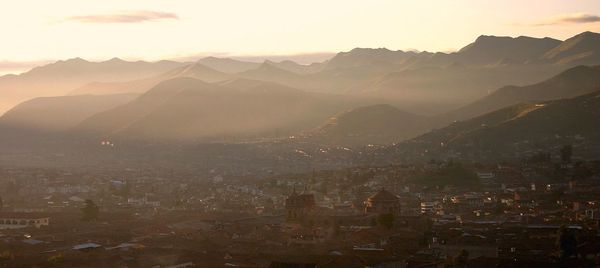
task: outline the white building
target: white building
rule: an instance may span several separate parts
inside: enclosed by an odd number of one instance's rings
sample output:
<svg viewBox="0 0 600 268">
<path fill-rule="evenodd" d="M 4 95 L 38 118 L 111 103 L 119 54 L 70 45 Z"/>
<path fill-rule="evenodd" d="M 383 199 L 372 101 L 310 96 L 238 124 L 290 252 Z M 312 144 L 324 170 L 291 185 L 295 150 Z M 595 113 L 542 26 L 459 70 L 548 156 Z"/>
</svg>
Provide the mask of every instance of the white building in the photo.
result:
<svg viewBox="0 0 600 268">
<path fill-rule="evenodd" d="M 11 212 L 0 212 L 0 229 L 16 229 L 29 227 L 33 226 L 39 228 L 42 226 L 48 226 L 50 222 L 50 217 L 46 215 L 38 213 L 33 213 Z"/>
<path fill-rule="evenodd" d="M 160 207 L 160 201 L 156 199 L 153 195 L 145 194 L 144 196 L 140 198 L 132 197 L 128 198 L 128 204 L 133 206 L 140 207 Z"/>
<path fill-rule="evenodd" d="M 438 208 L 438 203 L 436 202 L 421 202 L 421 213 L 424 214 L 437 214 Z"/>
</svg>

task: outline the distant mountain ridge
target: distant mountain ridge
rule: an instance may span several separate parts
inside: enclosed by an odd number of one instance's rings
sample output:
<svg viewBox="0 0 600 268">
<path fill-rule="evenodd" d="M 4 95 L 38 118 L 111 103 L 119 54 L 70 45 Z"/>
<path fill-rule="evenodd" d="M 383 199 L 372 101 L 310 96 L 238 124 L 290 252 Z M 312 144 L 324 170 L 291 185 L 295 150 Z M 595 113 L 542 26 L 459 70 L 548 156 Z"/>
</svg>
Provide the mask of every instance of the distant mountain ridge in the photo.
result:
<svg viewBox="0 0 600 268">
<path fill-rule="evenodd" d="M 479 100 L 458 109 L 450 112 L 442 116 L 448 118 L 448 121 L 466 119 L 520 103 L 525 103 L 535 101 L 543 101 L 574 97 L 595 91 L 596 89 L 600 88 L 600 65 L 596 66 L 577 66 L 569 69 L 547 80 L 534 84 L 526 86 L 506 86 L 499 89 L 487 96 Z"/>
<path fill-rule="evenodd" d="M 360 103 L 341 96 L 333 96 L 307 92 L 270 82 L 250 80 L 234 80 L 217 83 L 208 83 L 193 78 L 181 77 L 162 82 L 136 99 L 125 105 L 89 117 L 71 131 L 73 135 L 82 136 L 165 141 L 172 141 L 229 140 L 242 140 L 265 137 L 277 137 L 315 126 L 340 110 L 355 106 Z"/>
<path fill-rule="evenodd" d="M 509 37 L 486 36 L 482 35 L 472 43 L 464 47 L 454 54 L 455 60 L 464 64 L 468 63 L 475 64 L 493 64 L 504 60 L 508 60 L 515 63 L 534 63 L 540 59 L 540 57 L 550 50 L 561 44 L 560 40 L 549 38 L 536 38 L 521 36 L 515 38 Z"/>
<path fill-rule="evenodd" d="M 600 46 L 595 46 L 598 33 L 583 33 L 565 41 L 549 38 L 480 36 L 475 41 L 456 52 L 444 53 L 391 51 L 387 49 L 354 49 L 348 52 L 339 53 L 327 63 L 326 69 L 318 74 L 317 81 L 332 79 L 339 82 L 332 83 L 328 88 L 335 88 L 340 92 L 356 92 L 384 100 L 409 112 L 429 114 L 443 113 L 460 107 L 485 96 L 490 92 L 505 85 L 527 85 L 546 79 L 580 63 L 593 64 L 600 64 L 600 60 L 594 57 L 600 53 Z M 549 57 L 552 51 L 563 51 L 559 56 Z M 589 45 L 571 45 L 572 43 Z M 327 88 L 325 83 L 320 86 Z"/>
<path fill-rule="evenodd" d="M 384 104 L 360 107 L 343 112 L 331 118 L 323 125 L 307 134 L 311 140 L 315 140 L 321 143 L 348 146 L 354 146 L 368 144 L 389 144 L 411 138 L 423 132 L 427 127 L 426 121 L 423 117 L 402 111 L 392 106 Z"/>
<path fill-rule="evenodd" d="M 600 34 L 591 32 L 584 32 L 566 40 L 554 48 L 546 52 L 543 58 L 546 60 L 561 64 L 580 65 L 580 64 L 593 65 L 597 65 L 600 60 Z"/>
<path fill-rule="evenodd" d="M 220 72 L 231 74 L 238 73 L 246 71 L 257 68 L 261 63 L 247 62 L 228 58 L 208 57 L 204 57 L 206 58 L 198 59 L 197 63 Z"/>
<path fill-rule="evenodd" d="M 71 96 L 43 97 L 35 98 L 20 104 L 8 111 L 0 117 L 0 131 L 10 129 L 31 132 L 56 133 L 66 130 L 75 126 L 90 116 L 113 108 L 126 103 L 134 99 L 138 95 L 132 94 L 121 94 L 117 95 L 107 95 L 97 96 L 89 95 Z"/>
<path fill-rule="evenodd" d="M 70 91 L 85 84 L 95 81 L 115 82 L 119 81 L 123 82 L 147 77 L 171 70 L 179 66 L 184 65 L 184 63 L 169 61 L 148 62 L 142 61 L 130 62 L 115 58 L 101 62 L 92 62 L 79 58 L 75 58 L 64 61 L 58 61 L 54 63 L 34 68 L 29 71 L 19 75 L 9 75 L 0 77 L 0 114 L 17 104 L 35 97 L 50 96 L 57 96 L 66 94 Z"/>
<path fill-rule="evenodd" d="M 164 140 L 243 140 L 279 137 L 319 128 L 310 134 L 328 142 L 346 144 L 399 142 L 451 121 L 467 119 L 520 103 L 527 103 L 574 97 L 594 90 L 598 81 L 598 67 L 572 67 L 574 62 L 595 61 L 597 34 L 586 32 L 564 41 L 548 38 L 480 36 L 472 43 L 453 53 L 439 53 L 361 48 L 339 53 L 327 62 L 303 65 L 291 61 L 252 63 L 224 58 L 208 57 L 193 63 L 161 62 L 153 63 L 124 61 L 117 58 L 98 63 L 75 59 L 40 67 L 18 77 L 6 77 L 5 80 L 15 79 L 32 87 L 24 90 L 32 94 L 30 89 L 62 92 L 69 86 L 95 79 L 70 93 L 74 95 L 110 95 L 128 93 L 141 94 L 138 98 L 94 114 L 86 114 L 70 133 L 97 136 L 108 136 Z M 44 86 L 60 80 L 66 74 L 73 79 L 58 89 Z M 31 102 L 23 107 L 33 110 L 35 105 L 45 106 L 38 102 Z M 136 79 L 123 79 L 128 76 L 143 77 Z M 57 104 L 67 99 L 57 98 Z M 157 74 L 141 76 L 147 72 Z"/>
<path fill-rule="evenodd" d="M 229 59 L 211 58 L 205 58 L 196 62 L 179 67 L 159 75 L 143 79 L 124 82 L 114 82 L 104 83 L 96 82 L 85 85 L 71 92 L 70 95 L 92 94 L 96 95 L 130 93 L 143 93 L 159 83 L 163 81 L 180 77 L 188 77 L 198 79 L 210 83 L 235 79 L 240 78 L 246 78 L 252 80 L 259 80 L 284 83 L 290 86 L 300 84 L 301 78 L 300 73 L 308 73 L 320 68 L 318 65 L 300 65 L 290 61 L 276 62 L 266 61 L 261 64 L 251 65 L 256 68 L 245 69 L 241 72 L 237 73 L 222 72 L 205 65 L 206 59 L 211 59 L 209 62 L 211 66 L 215 66 L 214 61 L 218 61 L 221 64 L 227 64 Z M 244 64 L 244 62 L 231 60 L 236 64 Z M 239 70 L 244 68 L 228 68 L 229 72 L 234 69 Z M 228 69 L 221 66 L 217 68 Z"/>
<path fill-rule="evenodd" d="M 600 152 L 600 133 L 597 126 L 600 115 L 600 87 L 594 92 L 573 98 L 516 105 L 501 109 L 466 121 L 453 123 L 449 126 L 433 131 L 389 149 L 388 152 L 398 150 L 395 154 L 412 155 L 423 155 L 427 157 L 461 157 L 481 160 L 516 157 L 525 157 L 534 153 L 538 150 L 549 150 L 567 144 L 574 144 L 584 154 L 597 157 Z"/>
<path fill-rule="evenodd" d="M 197 62 L 178 67 L 161 74 L 147 78 L 124 82 L 110 82 L 106 83 L 96 82 L 85 85 L 70 92 L 70 95 L 80 95 L 84 94 L 101 95 L 132 93 L 141 94 L 163 81 L 181 77 L 187 77 L 199 79 L 209 83 L 213 82 L 224 81 L 232 78 L 233 75 L 218 71 Z"/>
<path fill-rule="evenodd" d="M 422 53 L 412 52 L 407 52 L 400 50 L 395 51 L 384 48 L 355 48 L 350 51 L 338 53 L 325 64 L 325 69 L 328 70 L 339 68 L 349 68 L 367 65 L 375 65 L 384 63 L 391 64 L 399 64 L 408 59 L 414 56 L 420 55 Z"/>
<path fill-rule="evenodd" d="M 225 58 L 209 57 L 198 60 L 197 67 L 203 66 L 209 69 L 189 76 L 210 82 L 238 78 L 256 79 L 274 82 L 309 91 L 340 94 L 366 93 L 370 97 L 378 97 L 404 110 L 415 113 L 433 113 L 442 112 L 468 103 L 503 85 L 524 85 L 533 83 L 558 73 L 566 68 L 581 64 L 600 64 L 597 33 L 585 32 L 563 41 L 550 38 L 480 36 L 472 43 L 454 53 L 440 53 L 362 48 L 356 48 L 346 52 L 340 52 L 328 61 L 306 65 L 290 61 L 254 63 Z M 189 64 L 170 61 L 148 62 L 128 62 L 117 58 L 97 63 L 76 58 L 39 67 L 18 76 L 8 76 L 0 78 L 0 91 L 3 95 L 0 104 L 5 111 L 19 102 L 35 97 L 60 95 L 70 92 L 74 94 L 110 94 L 130 92 L 143 92 L 160 82 L 175 77 L 160 75 Z M 409 105 L 405 99 L 406 94 L 415 101 L 418 105 Z M 427 105 L 441 107 L 436 110 L 422 110 Z M 453 97 L 452 91 L 459 92 L 463 99 Z"/>
</svg>

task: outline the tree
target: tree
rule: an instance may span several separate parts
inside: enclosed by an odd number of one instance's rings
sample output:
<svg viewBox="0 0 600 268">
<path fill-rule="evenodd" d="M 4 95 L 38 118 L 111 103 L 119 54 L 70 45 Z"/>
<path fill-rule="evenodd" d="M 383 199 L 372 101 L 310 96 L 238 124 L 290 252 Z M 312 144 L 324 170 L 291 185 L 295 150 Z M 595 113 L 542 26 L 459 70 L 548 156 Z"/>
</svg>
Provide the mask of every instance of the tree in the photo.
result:
<svg viewBox="0 0 600 268">
<path fill-rule="evenodd" d="M 85 221 L 93 221 L 98 219 L 99 209 L 99 207 L 91 200 L 86 198 L 84 207 L 81 210 L 83 215 L 82 216 L 82 220 Z"/>
<path fill-rule="evenodd" d="M 394 215 L 390 213 L 386 213 L 388 214 L 381 214 L 379 215 L 377 220 L 380 225 L 386 227 L 387 229 L 391 229 L 394 225 L 395 218 L 394 220 Z"/>
<path fill-rule="evenodd" d="M 47 262 L 51 265 L 56 265 L 64 261 L 64 255 L 62 253 L 58 253 L 60 254 L 53 255 L 47 258 Z"/>
<path fill-rule="evenodd" d="M 13 253 L 9 251 L 2 251 L 4 252 L 0 252 L 0 267 L 12 267 L 11 263 L 10 262 L 14 261 L 15 257 Z"/>
</svg>

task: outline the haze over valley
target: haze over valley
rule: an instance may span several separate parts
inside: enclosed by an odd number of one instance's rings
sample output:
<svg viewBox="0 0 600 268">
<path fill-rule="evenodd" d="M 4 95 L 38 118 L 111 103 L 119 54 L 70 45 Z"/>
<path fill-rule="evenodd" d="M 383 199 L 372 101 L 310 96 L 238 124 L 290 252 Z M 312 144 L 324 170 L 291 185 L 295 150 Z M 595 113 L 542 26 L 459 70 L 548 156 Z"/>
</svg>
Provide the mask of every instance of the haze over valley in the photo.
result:
<svg viewBox="0 0 600 268">
<path fill-rule="evenodd" d="M 600 33 L 584 32 L 562 41 L 550 38 L 481 36 L 455 53 L 437 53 L 361 48 L 339 53 L 327 61 L 301 65 L 292 61 L 254 63 L 226 58 L 207 57 L 194 62 L 161 61 L 157 62 L 129 62 L 116 58 L 101 62 L 91 62 L 79 58 L 66 60 L 38 67 L 19 75 L 6 75 L 0 79 L 4 91 L 19 92 L 3 98 L 5 104 L 15 104 L 0 117 L 0 126 L 4 135 L 18 135 L 2 141 L 12 144 L 29 143 L 28 136 L 43 135 L 49 144 L 61 143 L 70 148 L 81 142 L 95 145 L 107 139 L 119 146 L 123 143 L 171 143 L 176 144 L 261 142 L 272 141 L 301 144 L 307 142 L 332 146 L 358 147 L 370 145 L 386 146 L 411 139 L 457 120 L 466 120 L 518 104 L 571 98 L 596 91 L 600 85 L 600 71 L 594 63 L 600 63 L 596 56 L 600 53 Z"/>
<path fill-rule="evenodd" d="M 598 267 L 600 263 L 600 7 L 596 1 L 413 1 L 253 1 L 153 1 L 144 4 L 109 0 L 78 3 L 59 0 L 54 3 L 13 2 L 0 17 L 0 26 L 6 37 L 0 46 L 0 267 L 503 267 Z"/>
</svg>

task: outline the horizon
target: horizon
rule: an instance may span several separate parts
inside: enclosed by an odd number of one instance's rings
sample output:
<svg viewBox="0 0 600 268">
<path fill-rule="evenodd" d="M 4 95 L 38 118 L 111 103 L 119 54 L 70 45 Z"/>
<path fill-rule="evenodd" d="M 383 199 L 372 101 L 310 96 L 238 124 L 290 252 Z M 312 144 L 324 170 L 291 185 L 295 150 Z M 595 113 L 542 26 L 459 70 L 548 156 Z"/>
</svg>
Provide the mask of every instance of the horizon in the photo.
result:
<svg viewBox="0 0 600 268">
<path fill-rule="evenodd" d="M 407 52 L 412 51 L 420 53 L 421 52 L 442 53 L 449 54 L 458 52 L 459 50 L 472 43 L 478 38 L 483 36 L 500 38 L 505 37 L 513 38 L 526 37 L 539 39 L 548 38 L 563 41 L 566 39 L 560 39 L 549 36 L 537 37 L 522 35 L 511 36 L 487 34 L 480 34 L 470 42 L 455 50 L 447 51 L 431 51 L 415 49 L 391 49 L 387 47 L 356 47 L 346 51 L 319 52 L 303 54 L 276 55 L 236 55 L 224 53 L 200 53 L 182 57 L 151 60 L 137 59 L 124 59 L 120 57 L 114 57 L 97 60 L 99 59 L 91 60 L 86 58 L 78 57 L 62 59 L 58 59 L 20 63 L 21 62 L 0 61 L 0 76 L 9 75 L 19 75 L 31 71 L 33 68 L 40 67 L 50 64 L 75 59 L 81 59 L 88 62 L 104 62 L 116 59 L 131 62 L 139 61 L 154 62 L 164 61 L 187 62 L 194 62 L 206 58 L 231 59 L 244 62 L 261 63 L 268 61 L 277 62 L 292 61 L 302 65 L 309 65 L 315 63 L 322 63 L 329 60 L 339 53 L 349 52 L 354 49 L 386 49 L 392 51 L 402 51 Z M 585 30 L 570 37 L 572 37 L 586 32 L 597 33 L 589 30 Z M 21 68 L 12 68 L 16 66 Z"/>
<path fill-rule="evenodd" d="M 10 11 L 0 17 L 0 29 L 8 36 L 20 37 L 6 39 L 0 46 L 0 74 L 22 72 L 35 66 L 59 60 L 80 57 L 96 62 L 115 57 L 130 61 L 153 61 L 175 59 L 195 59 L 210 56 L 262 61 L 268 59 L 289 59 L 304 64 L 318 61 L 328 55 L 358 47 L 376 48 L 383 47 L 393 50 L 414 50 L 436 52 L 456 51 L 481 35 L 547 37 L 563 40 L 583 31 L 600 32 L 600 3 L 591 0 L 568 3 L 561 1 L 531 1 L 524 4 L 518 1 L 504 1 L 500 4 L 466 0 L 449 3 L 382 1 L 372 3 L 346 2 L 334 1 L 322 4 L 317 1 L 289 4 L 280 3 L 276 1 L 211 3 L 185 2 L 173 5 L 169 2 L 138 3 L 134 2 L 125 3 L 100 1 L 81 3 L 56 2 L 36 4 L 39 8 L 32 12 L 27 1 L 12 4 Z M 309 15 L 312 20 L 302 22 L 303 15 Z M 208 28 L 203 26 L 216 23 L 218 27 Z M 417 14 L 425 14 L 425 21 Z"/>
</svg>

